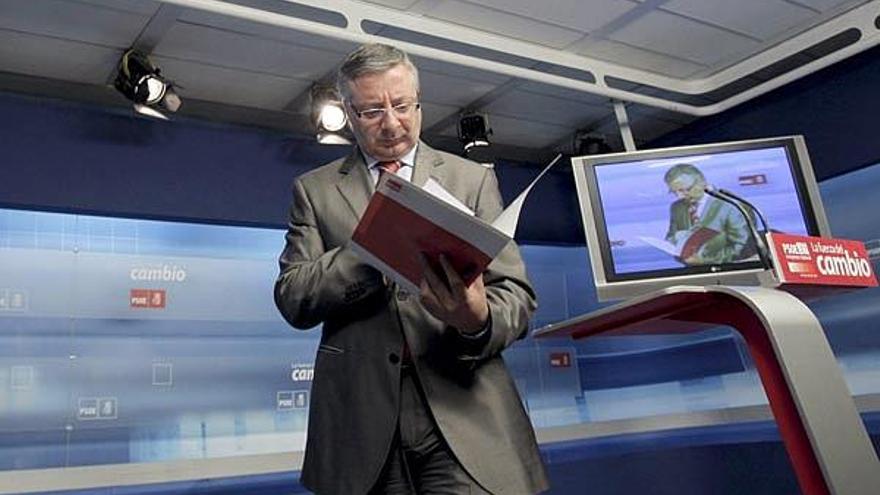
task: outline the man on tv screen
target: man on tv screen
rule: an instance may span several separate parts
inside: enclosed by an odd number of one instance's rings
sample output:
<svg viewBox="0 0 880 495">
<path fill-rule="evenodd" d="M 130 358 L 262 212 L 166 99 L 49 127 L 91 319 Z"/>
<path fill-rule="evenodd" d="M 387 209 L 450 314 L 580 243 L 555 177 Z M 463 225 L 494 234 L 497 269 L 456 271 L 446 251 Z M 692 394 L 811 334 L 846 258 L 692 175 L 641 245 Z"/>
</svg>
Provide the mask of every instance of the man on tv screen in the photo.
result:
<svg viewBox="0 0 880 495">
<path fill-rule="evenodd" d="M 742 213 L 732 205 L 708 195 L 705 190 L 708 184 L 706 178 L 699 168 L 689 163 L 680 163 L 673 166 L 665 173 L 664 180 L 671 193 L 675 194 L 678 199 L 670 205 L 669 225 L 665 239 L 680 249 L 678 259 L 687 265 L 723 264 L 742 260 L 755 254 L 754 244 L 751 240 L 748 226 Z"/>
</svg>

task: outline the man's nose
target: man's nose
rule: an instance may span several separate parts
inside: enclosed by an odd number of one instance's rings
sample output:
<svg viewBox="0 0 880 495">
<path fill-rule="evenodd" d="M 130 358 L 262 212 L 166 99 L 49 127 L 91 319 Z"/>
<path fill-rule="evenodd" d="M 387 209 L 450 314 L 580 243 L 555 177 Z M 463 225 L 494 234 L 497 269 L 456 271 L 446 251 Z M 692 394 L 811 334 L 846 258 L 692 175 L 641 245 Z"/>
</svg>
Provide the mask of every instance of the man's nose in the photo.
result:
<svg viewBox="0 0 880 495">
<path fill-rule="evenodd" d="M 394 114 L 394 110 L 390 106 L 385 108 L 385 111 L 381 118 L 381 125 L 383 129 L 394 129 L 400 125 L 400 120 Z"/>
</svg>

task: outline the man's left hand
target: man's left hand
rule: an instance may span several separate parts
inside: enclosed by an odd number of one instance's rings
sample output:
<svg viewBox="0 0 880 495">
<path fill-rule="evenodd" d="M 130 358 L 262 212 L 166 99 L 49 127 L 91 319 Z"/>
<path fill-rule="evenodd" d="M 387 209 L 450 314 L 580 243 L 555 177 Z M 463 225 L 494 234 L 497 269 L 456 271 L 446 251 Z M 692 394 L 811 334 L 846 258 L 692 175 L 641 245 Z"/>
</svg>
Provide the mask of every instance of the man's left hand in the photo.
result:
<svg viewBox="0 0 880 495">
<path fill-rule="evenodd" d="M 476 277 L 470 285 L 465 285 L 461 277 L 443 255 L 438 258 L 442 274 L 435 271 L 422 254 L 424 276 L 420 288 L 420 301 L 429 313 L 463 333 L 476 333 L 482 330 L 488 321 L 489 311 L 482 275 Z"/>
</svg>

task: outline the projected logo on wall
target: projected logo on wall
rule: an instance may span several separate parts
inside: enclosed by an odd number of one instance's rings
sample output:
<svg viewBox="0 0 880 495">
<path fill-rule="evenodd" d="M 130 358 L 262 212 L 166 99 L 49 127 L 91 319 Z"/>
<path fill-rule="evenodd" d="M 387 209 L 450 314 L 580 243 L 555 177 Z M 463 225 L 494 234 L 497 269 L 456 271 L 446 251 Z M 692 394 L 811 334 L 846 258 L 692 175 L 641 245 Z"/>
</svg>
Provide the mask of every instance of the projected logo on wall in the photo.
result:
<svg viewBox="0 0 880 495">
<path fill-rule="evenodd" d="M 186 269 L 181 266 L 165 264 L 160 264 L 156 265 L 135 267 L 130 270 L 130 279 L 134 281 L 150 281 L 173 282 L 184 282 L 188 275 Z"/>
<path fill-rule="evenodd" d="M 303 409 L 308 406 L 308 391 L 302 390 L 298 391 L 277 391 L 277 410 L 281 411 L 286 410 Z"/>
<path fill-rule="evenodd" d="M 166 291 L 162 289 L 131 289 L 130 294 L 130 306 L 133 308 L 160 309 L 164 309 L 166 306 Z"/>
<path fill-rule="evenodd" d="M 554 368 L 566 368 L 571 367 L 571 354 L 568 352 L 551 352 L 549 358 L 550 366 Z"/>
<path fill-rule="evenodd" d="M 312 381 L 314 373 L 314 368 L 313 364 L 308 364 L 296 363 L 291 365 L 291 370 L 290 377 L 293 382 L 308 382 Z"/>
<path fill-rule="evenodd" d="M 19 289 L 0 288 L 0 311 L 18 311 L 20 312 L 27 311 L 28 307 L 28 291 Z"/>
<path fill-rule="evenodd" d="M 117 397 L 80 397 L 78 400 L 77 419 L 82 420 L 112 420 L 117 419 Z"/>
</svg>

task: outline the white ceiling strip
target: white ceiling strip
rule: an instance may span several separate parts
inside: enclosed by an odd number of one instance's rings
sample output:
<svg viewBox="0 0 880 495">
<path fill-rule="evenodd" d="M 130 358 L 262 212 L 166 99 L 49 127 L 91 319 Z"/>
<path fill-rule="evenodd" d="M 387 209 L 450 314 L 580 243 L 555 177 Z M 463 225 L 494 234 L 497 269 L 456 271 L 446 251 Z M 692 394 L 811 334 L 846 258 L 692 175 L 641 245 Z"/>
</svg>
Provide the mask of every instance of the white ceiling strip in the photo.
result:
<svg viewBox="0 0 880 495">
<path fill-rule="evenodd" d="M 588 71 L 597 76 L 596 84 L 499 62 L 395 40 L 395 44 L 414 55 L 514 77 L 696 116 L 703 116 L 717 113 L 767 92 L 875 45 L 879 40 L 873 22 L 880 6 L 880 0 L 874 0 L 827 23 L 797 36 L 758 56 L 730 68 L 715 76 L 697 81 L 684 81 L 626 68 L 576 55 L 494 35 L 386 8 L 344 0 L 330 0 L 324 1 L 304 0 L 292 2 L 336 11 L 348 19 L 348 28 L 342 28 L 216 0 L 163 0 L 169 3 L 354 43 L 381 42 L 388 38 L 366 34 L 361 28 L 362 21 L 370 21 L 445 38 L 514 55 Z M 793 54 L 833 34 L 854 26 L 862 30 L 862 39 L 846 48 L 720 102 L 706 106 L 697 106 L 607 87 L 604 83 L 605 76 L 623 79 L 676 92 L 702 94 Z"/>
</svg>

